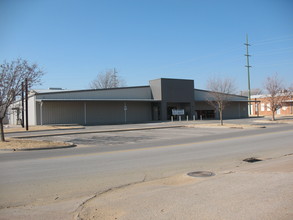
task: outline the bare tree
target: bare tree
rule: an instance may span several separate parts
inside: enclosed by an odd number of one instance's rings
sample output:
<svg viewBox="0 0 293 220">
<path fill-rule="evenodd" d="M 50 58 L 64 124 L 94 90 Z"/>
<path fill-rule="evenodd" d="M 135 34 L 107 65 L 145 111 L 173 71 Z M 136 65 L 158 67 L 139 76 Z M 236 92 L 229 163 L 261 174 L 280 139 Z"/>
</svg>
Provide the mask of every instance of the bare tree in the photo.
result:
<svg viewBox="0 0 293 220">
<path fill-rule="evenodd" d="M 118 75 L 117 76 L 117 72 L 115 69 L 112 69 L 108 70 L 104 71 L 106 72 L 101 72 L 97 75 L 96 79 L 91 82 L 90 84 L 90 88 L 95 89 L 96 89 L 115 88 L 124 86 L 125 85 L 125 81 Z"/>
<path fill-rule="evenodd" d="M 220 119 L 220 124 L 223 125 L 223 112 L 229 102 L 231 95 L 232 92 L 233 94 L 235 90 L 234 81 L 228 78 L 223 79 L 219 78 L 213 78 L 208 80 L 207 85 L 207 89 L 210 90 L 208 94 L 207 101 L 210 105 L 214 107 L 219 113 Z"/>
<path fill-rule="evenodd" d="M 274 74 L 274 75 L 267 77 L 264 83 L 264 87 L 265 89 L 268 93 L 269 94 L 265 96 L 264 100 L 270 104 L 266 106 L 271 110 L 272 114 L 272 121 L 275 121 L 275 114 L 278 109 L 282 108 L 282 107 L 286 102 L 287 101 L 291 99 L 292 92 L 291 88 L 287 88 L 285 87 L 283 82 L 278 76 L 278 74 Z"/>
<path fill-rule="evenodd" d="M 36 84 L 40 83 L 41 76 L 45 73 L 41 70 L 40 70 L 37 64 L 29 64 L 27 60 L 17 59 L 17 60 L 9 62 L 4 61 L 4 63 L 0 65 L 0 123 L 1 141 L 5 141 L 3 125 L 3 121 L 7 113 L 9 106 L 15 101 L 16 97 L 20 95 L 22 90 L 22 84 L 27 78 L 28 82 L 28 88 Z"/>
</svg>

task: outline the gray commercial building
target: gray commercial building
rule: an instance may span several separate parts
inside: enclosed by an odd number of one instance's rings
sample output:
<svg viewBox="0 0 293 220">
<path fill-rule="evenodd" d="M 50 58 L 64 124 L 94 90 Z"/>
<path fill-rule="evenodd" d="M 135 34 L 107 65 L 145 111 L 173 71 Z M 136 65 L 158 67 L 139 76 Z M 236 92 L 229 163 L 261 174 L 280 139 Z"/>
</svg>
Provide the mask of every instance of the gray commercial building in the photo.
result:
<svg viewBox="0 0 293 220">
<path fill-rule="evenodd" d="M 218 119 L 218 112 L 206 102 L 210 92 L 205 90 L 194 89 L 194 80 L 172 79 L 160 78 L 162 79 L 151 80 L 149 86 L 128 87 L 108 89 L 80 90 L 39 90 L 31 91 L 28 101 L 29 106 L 28 115 L 30 125 L 63 124 L 78 124 L 85 125 L 108 124 L 134 123 L 154 121 L 165 121 L 170 120 L 172 115 L 175 121 L 180 115 L 182 120 L 188 119 Z M 229 94 L 229 104 L 225 110 L 223 115 L 225 119 L 248 117 L 248 112 L 247 97 Z M 10 110 L 10 123 L 15 124 L 19 123 L 21 119 L 21 101 L 14 103 Z"/>
</svg>

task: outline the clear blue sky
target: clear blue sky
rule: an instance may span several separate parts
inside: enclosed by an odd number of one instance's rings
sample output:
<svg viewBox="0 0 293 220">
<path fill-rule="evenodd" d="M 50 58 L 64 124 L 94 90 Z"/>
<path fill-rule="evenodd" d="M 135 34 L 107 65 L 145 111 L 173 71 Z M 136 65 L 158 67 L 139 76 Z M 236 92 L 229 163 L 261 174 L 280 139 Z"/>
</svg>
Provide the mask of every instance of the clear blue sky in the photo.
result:
<svg viewBox="0 0 293 220">
<path fill-rule="evenodd" d="M 251 60 L 251 88 L 257 88 L 262 87 L 264 79 L 269 75 L 276 73 L 289 84 L 293 82 L 293 0 L 192 0 L 93 0 L 0 0 L 0 62 L 21 58 L 38 63 L 46 73 L 43 79 L 43 84 L 35 88 L 61 87 L 68 89 L 86 89 L 99 72 L 115 67 L 120 75 L 124 78 L 128 86 L 148 85 L 149 80 L 159 78 L 173 78 L 194 79 L 196 88 L 205 89 L 207 79 L 215 76 L 234 78 L 238 91 L 247 89 L 247 74 L 244 42 L 247 33 L 249 37 Z"/>
</svg>

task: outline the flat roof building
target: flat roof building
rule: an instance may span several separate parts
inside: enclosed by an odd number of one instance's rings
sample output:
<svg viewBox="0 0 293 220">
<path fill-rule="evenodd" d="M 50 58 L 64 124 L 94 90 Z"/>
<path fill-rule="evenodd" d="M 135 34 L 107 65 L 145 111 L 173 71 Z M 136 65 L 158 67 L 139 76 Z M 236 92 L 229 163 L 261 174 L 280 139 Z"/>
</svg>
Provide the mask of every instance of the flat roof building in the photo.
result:
<svg viewBox="0 0 293 220">
<path fill-rule="evenodd" d="M 251 96 L 251 100 L 253 101 L 251 105 L 251 114 L 254 115 L 261 116 L 265 116 L 272 115 L 272 112 L 269 99 L 270 95 L 268 94 L 263 94 L 261 95 L 255 95 Z M 280 100 L 285 99 L 280 103 L 280 107 L 277 109 L 276 114 L 277 116 L 286 115 L 293 115 L 293 95 L 288 96 L 287 94 L 287 96 L 283 96 L 285 98 L 278 98 L 278 100 Z M 279 97 L 282 97 L 282 92 L 281 94 L 280 92 Z"/>
<path fill-rule="evenodd" d="M 31 91 L 28 102 L 29 108 L 29 125 L 62 124 L 80 124 L 84 125 L 134 123 L 153 121 L 165 121 L 170 120 L 172 115 L 175 119 L 179 113 L 184 121 L 187 117 L 190 119 L 215 119 L 219 118 L 217 111 L 207 103 L 207 98 L 210 91 L 194 89 L 194 80 L 174 79 L 160 78 L 162 79 L 151 80 L 149 86 L 126 87 L 107 89 L 77 90 L 35 90 Z M 247 97 L 229 94 L 229 104 L 223 113 L 224 119 L 233 118 L 243 118 L 248 117 L 248 112 Z M 21 120 L 21 101 L 14 104 L 10 109 L 11 112 L 9 120 L 11 124 L 15 124 Z"/>
</svg>

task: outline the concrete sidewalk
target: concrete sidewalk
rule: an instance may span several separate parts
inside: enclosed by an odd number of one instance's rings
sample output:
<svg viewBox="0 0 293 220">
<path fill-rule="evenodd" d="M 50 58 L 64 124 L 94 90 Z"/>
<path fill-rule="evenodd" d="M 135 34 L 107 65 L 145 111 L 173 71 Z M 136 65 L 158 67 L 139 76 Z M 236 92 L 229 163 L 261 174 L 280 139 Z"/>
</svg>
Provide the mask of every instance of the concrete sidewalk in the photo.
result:
<svg viewBox="0 0 293 220">
<path fill-rule="evenodd" d="M 293 219 L 293 155 L 288 155 L 281 158 L 267 160 L 252 164 L 242 164 L 240 168 L 223 171 L 212 177 L 201 177 L 193 178 L 184 174 L 160 180 L 143 183 L 112 191 L 98 196 L 86 202 L 76 215 L 81 219 L 118 219 L 122 220 L 131 219 L 167 219 L 212 219 L 216 220 L 220 219 L 231 220 L 240 219 L 260 220 L 258 219 L 274 220 L 276 219 L 289 220 Z"/>
</svg>

